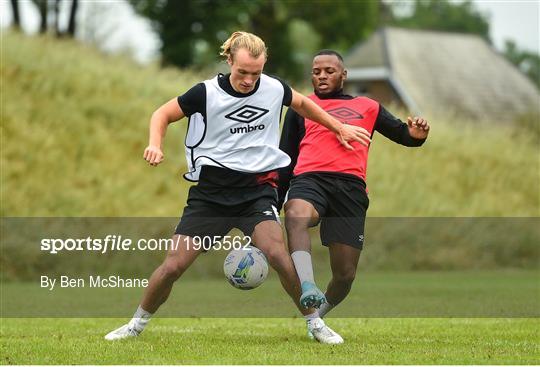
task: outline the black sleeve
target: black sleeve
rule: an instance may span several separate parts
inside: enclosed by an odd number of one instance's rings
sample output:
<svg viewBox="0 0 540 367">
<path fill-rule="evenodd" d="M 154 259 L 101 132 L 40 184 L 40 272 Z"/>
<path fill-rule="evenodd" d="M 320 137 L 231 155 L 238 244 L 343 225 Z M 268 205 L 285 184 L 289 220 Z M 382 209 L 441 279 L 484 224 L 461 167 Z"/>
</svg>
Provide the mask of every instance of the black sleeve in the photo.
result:
<svg viewBox="0 0 540 367">
<path fill-rule="evenodd" d="M 399 144 L 410 147 L 417 147 L 422 145 L 426 139 L 416 139 L 410 136 L 407 124 L 395 117 L 380 104 L 379 112 L 375 124 L 374 129 L 389 139 Z"/>
<path fill-rule="evenodd" d="M 284 94 L 283 98 L 282 105 L 289 107 L 292 101 L 292 90 L 290 86 L 283 80 L 275 75 L 271 75 L 271 77 L 279 81 L 282 85 L 284 89 Z"/>
<path fill-rule="evenodd" d="M 282 104 L 285 106 L 289 107 L 291 105 L 292 101 L 292 91 L 291 87 L 287 84 L 285 82 L 281 81 L 284 89 L 284 95 Z"/>
<path fill-rule="evenodd" d="M 199 83 L 190 89 L 182 95 L 177 97 L 178 104 L 186 116 L 190 116 L 193 114 L 198 112 L 205 115 L 206 103 L 206 88 L 204 83 Z"/>
<path fill-rule="evenodd" d="M 278 170 L 279 177 L 278 184 L 278 210 L 280 210 L 284 202 L 285 196 L 288 190 L 293 173 L 294 168 L 296 165 L 299 152 L 299 146 L 302 139 L 305 134 L 304 122 L 304 118 L 299 115 L 293 110 L 289 108 L 285 116 L 279 147 L 282 151 L 289 155 L 291 159 L 291 164 L 288 166 Z"/>
</svg>

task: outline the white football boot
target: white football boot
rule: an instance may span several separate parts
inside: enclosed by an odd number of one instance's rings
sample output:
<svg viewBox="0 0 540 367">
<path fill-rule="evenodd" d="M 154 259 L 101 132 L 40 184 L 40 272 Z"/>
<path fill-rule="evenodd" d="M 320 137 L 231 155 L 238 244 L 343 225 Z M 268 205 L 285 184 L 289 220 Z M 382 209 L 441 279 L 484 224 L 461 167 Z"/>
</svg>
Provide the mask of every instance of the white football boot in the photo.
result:
<svg viewBox="0 0 540 367">
<path fill-rule="evenodd" d="M 308 331 L 308 337 L 311 332 L 314 339 L 321 343 L 326 344 L 340 344 L 344 342 L 343 338 L 338 334 L 328 327 L 321 318 L 318 318 L 307 321 Z"/>
<path fill-rule="evenodd" d="M 111 341 L 116 340 L 127 339 L 125 338 L 135 337 L 139 335 L 141 331 L 136 330 L 132 324 L 131 322 L 129 323 L 124 325 L 115 330 L 112 331 L 105 336 L 105 339 Z"/>
</svg>

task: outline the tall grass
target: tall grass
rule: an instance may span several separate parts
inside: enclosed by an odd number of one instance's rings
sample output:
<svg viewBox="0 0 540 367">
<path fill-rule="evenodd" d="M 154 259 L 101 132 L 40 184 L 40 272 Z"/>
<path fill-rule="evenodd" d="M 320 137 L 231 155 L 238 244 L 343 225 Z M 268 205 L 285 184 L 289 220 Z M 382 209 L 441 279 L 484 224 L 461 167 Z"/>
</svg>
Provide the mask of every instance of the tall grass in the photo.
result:
<svg viewBox="0 0 540 367">
<path fill-rule="evenodd" d="M 491 124 L 448 117 L 427 116 L 432 128 L 425 144 L 419 148 L 407 148 L 396 144 L 379 135 L 375 136 L 370 153 L 368 180 L 371 202 L 370 215 L 375 216 L 501 216 L 507 217 L 522 216 L 540 216 L 540 146 L 535 138 L 519 131 L 521 127 L 495 121 Z M 530 134 L 538 133 L 531 128 Z"/>
<path fill-rule="evenodd" d="M 154 170 L 142 161 L 142 153 L 147 143 L 148 120 L 154 109 L 169 99 L 184 92 L 200 78 L 192 73 L 175 70 L 161 70 L 156 67 L 143 68 L 123 58 L 106 56 L 73 41 L 59 41 L 48 38 L 30 38 L 11 34 L 2 37 L 3 59 L 1 73 L 4 95 L 2 115 L 2 214 L 10 216 L 153 216 L 178 215 L 185 200 L 186 185 L 179 185 L 178 171 L 184 164 L 182 153 L 185 120 L 171 126 L 165 145 L 166 163 Z"/>
<path fill-rule="evenodd" d="M 185 168 L 183 141 L 186 123 L 185 119 L 171 126 L 165 141 L 165 162 L 157 168 L 148 167 L 142 159 L 142 152 L 147 143 L 148 120 L 154 109 L 210 75 L 198 75 L 190 71 L 139 66 L 124 58 L 106 56 L 93 49 L 72 41 L 60 41 L 44 37 L 30 37 L 6 33 L 2 37 L 2 63 L 0 76 L 2 81 L 1 142 L 1 216 L 179 216 L 186 201 L 188 184 L 179 175 Z M 430 118 L 432 129 L 428 142 L 420 149 L 407 149 L 388 141 L 380 135 L 375 137 L 371 151 L 368 175 L 371 204 L 369 216 L 538 216 L 540 212 L 540 159 L 538 143 L 502 124 L 480 125 L 452 119 Z"/>
</svg>

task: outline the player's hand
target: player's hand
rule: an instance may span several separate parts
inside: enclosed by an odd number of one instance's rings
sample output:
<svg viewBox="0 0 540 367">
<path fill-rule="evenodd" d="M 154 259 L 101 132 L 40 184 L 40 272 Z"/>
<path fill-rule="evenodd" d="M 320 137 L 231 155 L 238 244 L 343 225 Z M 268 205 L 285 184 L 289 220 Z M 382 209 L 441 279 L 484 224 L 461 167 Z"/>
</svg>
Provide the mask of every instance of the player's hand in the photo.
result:
<svg viewBox="0 0 540 367">
<path fill-rule="evenodd" d="M 156 166 L 164 160 L 164 155 L 161 149 L 160 148 L 155 146 L 150 145 L 145 149 L 143 157 L 150 165 L 155 166 Z"/>
<path fill-rule="evenodd" d="M 336 135 L 341 144 L 348 150 L 354 150 L 354 148 L 347 142 L 351 141 L 355 141 L 365 146 L 369 145 L 371 141 L 370 137 L 370 133 L 365 129 L 361 127 L 352 125 L 341 124 L 340 130 Z"/>
<path fill-rule="evenodd" d="M 410 136 L 416 139 L 424 139 L 428 136 L 430 128 L 428 121 L 420 117 L 413 117 L 415 118 L 407 117 L 407 123 L 408 127 Z"/>
</svg>

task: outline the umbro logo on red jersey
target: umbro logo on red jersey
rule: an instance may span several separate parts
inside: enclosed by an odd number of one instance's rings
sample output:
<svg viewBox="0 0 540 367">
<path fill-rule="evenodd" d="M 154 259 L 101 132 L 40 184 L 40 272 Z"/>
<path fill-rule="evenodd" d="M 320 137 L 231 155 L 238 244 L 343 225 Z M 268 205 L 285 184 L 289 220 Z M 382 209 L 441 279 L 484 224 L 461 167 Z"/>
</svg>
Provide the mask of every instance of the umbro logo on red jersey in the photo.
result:
<svg viewBox="0 0 540 367">
<path fill-rule="evenodd" d="M 361 114 L 354 110 L 346 107 L 339 107 L 334 109 L 327 111 L 328 113 L 337 119 L 342 120 L 356 120 L 365 118 Z"/>
</svg>

